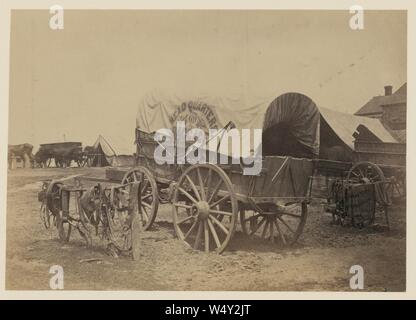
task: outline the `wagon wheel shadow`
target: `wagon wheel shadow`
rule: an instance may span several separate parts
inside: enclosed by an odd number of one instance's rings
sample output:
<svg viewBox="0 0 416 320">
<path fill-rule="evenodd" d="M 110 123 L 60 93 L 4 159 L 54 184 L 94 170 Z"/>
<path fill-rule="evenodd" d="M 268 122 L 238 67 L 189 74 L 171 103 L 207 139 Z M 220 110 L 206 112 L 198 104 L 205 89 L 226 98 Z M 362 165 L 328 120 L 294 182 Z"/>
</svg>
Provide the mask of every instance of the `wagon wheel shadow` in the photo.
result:
<svg viewBox="0 0 416 320">
<path fill-rule="evenodd" d="M 286 246 L 280 245 L 276 243 L 271 243 L 260 238 L 253 237 L 249 237 L 239 230 L 237 230 L 234 234 L 227 248 L 223 254 L 230 254 L 237 251 L 248 252 L 254 252 L 277 253 L 282 254 L 287 253 L 304 248 L 305 245 L 301 237 L 295 244 L 290 246 Z M 150 234 L 146 238 L 152 238 L 150 235 L 152 231 L 162 231 L 167 233 L 172 239 L 176 239 L 176 235 L 173 227 L 173 223 L 168 221 L 162 221 L 158 220 L 160 221 L 155 222 L 150 229 L 145 232 Z"/>
<path fill-rule="evenodd" d="M 154 222 L 152 226 L 146 231 L 144 232 L 148 233 L 156 231 L 162 231 L 167 233 L 174 238 L 176 237 L 176 236 L 173 224 L 172 222 L 164 220 L 160 220 L 155 222 Z"/>
<path fill-rule="evenodd" d="M 241 231 L 237 230 L 234 235 L 232 240 L 229 245 L 226 251 L 229 252 L 241 251 L 244 252 L 252 252 L 275 253 L 282 254 L 289 253 L 304 248 L 305 246 L 302 239 L 300 239 L 295 243 L 289 246 L 286 246 L 280 243 L 272 243 L 263 239 L 259 237 L 250 237 L 246 235 Z"/>
<path fill-rule="evenodd" d="M 36 253 L 37 256 L 41 256 L 46 257 L 51 255 L 55 252 L 62 255 L 62 256 L 73 257 L 73 254 L 76 254 L 80 260 L 84 257 L 89 257 L 93 256 L 101 260 L 105 260 L 112 257 L 108 253 L 105 245 L 96 241 L 92 246 L 88 247 L 83 239 L 75 239 L 72 241 L 65 243 L 56 238 L 52 239 L 39 240 L 32 243 L 31 248 L 29 252 Z"/>
</svg>

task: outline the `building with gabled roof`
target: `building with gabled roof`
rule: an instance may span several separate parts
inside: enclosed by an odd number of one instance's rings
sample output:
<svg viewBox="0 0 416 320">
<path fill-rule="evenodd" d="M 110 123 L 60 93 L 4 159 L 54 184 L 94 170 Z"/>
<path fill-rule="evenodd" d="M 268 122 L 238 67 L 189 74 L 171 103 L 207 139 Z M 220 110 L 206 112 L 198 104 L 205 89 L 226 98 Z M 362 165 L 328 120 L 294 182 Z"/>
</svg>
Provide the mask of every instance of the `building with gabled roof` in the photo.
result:
<svg viewBox="0 0 416 320">
<path fill-rule="evenodd" d="M 372 118 L 378 118 L 382 123 L 397 140 L 401 142 L 406 142 L 406 120 L 407 98 L 407 83 L 404 83 L 400 88 L 393 93 L 392 86 L 389 85 L 384 87 L 385 91 L 385 96 L 375 96 L 369 100 L 366 104 L 357 111 L 354 115 Z"/>
</svg>

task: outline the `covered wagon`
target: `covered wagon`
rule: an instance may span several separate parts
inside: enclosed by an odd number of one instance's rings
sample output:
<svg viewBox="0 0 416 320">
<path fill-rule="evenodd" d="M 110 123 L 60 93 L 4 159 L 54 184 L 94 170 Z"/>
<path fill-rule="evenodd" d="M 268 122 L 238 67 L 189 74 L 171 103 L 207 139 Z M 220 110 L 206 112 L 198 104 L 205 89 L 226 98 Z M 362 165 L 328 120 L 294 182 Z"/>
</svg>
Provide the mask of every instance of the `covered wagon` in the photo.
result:
<svg viewBox="0 0 416 320">
<path fill-rule="evenodd" d="M 40 166 L 45 167 L 49 167 L 53 159 L 54 160 L 56 167 L 69 167 L 74 160 L 80 167 L 83 162 L 83 157 L 82 142 L 59 142 L 55 143 L 40 144 L 39 150 L 35 153 L 35 160 Z"/>
<path fill-rule="evenodd" d="M 307 96 L 297 93 L 287 93 L 275 98 L 252 101 L 228 97 L 184 95 L 168 95 L 158 92 L 145 96 L 139 107 L 136 122 L 136 166 L 129 171 L 107 170 L 107 178 L 119 180 L 124 184 L 137 181 L 141 182 L 141 208 L 144 228 L 149 229 L 155 220 L 160 203 L 171 203 L 173 222 L 176 234 L 184 243 L 196 249 L 221 252 L 226 248 L 233 235 L 239 221 L 242 231 L 248 235 L 260 237 L 281 245 L 290 245 L 298 239 L 304 227 L 311 198 L 314 177 L 321 172 L 327 173 L 331 171 L 347 179 L 347 188 L 364 184 L 384 186 L 385 178 L 374 174 L 377 167 L 370 163 L 353 164 L 351 143 L 356 128 L 346 123 L 340 124 L 332 110 L 320 108 Z M 209 142 L 215 138 L 214 143 L 206 143 L 203 149 L 205 162 L 186 162 L 180 155 L 192 153 L 193 141 L 177 144 L 178 123 L 183 123 L 185 133 L 197 128 L 209 134 L 213 128 L 216 136 L 208 136 Z M 228 143 L 231 131 L 242 133 L 246 129 L 262 131 L 260 143 L 254 138 L 255 134 L 241 142 L 239 158 L 232 153 Z M 393 139 L 375 119 L 364 124 L 371 138 L 387 140 Z M 351 217 L 355 224 L 361 225 L 374 219 L 376 198 L 370 198 L 374 205 L 364 214 L 358 210 Z M 165 140 L 173 133 L 171 150 L 160 139 L 161 128 L 166 134 Z M 248 169 L 260 163 L 260 171 L 250 175 Z M 161 161 L 168 153 L 173 153 L 173 161 Z M 350 215 L 354 204 L 345 209 Z M 335 130 L 332 124 L 336 119 L 339 125 Z"/>
</svg>

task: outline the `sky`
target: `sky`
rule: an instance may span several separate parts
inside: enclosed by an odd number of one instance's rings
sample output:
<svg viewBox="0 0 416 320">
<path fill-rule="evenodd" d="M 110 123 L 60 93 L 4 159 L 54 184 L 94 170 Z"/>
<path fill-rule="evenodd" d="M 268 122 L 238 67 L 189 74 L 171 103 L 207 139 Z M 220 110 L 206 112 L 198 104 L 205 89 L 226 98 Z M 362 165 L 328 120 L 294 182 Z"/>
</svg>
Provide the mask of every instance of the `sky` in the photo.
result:
<svg viewBox="0 0 416 320">
<path fill-rule="evenodd" d="M 393 90 L 398 89 L 406 80 L 407 23 L 405 11 L 364 11 L 364 30 L 352 30 L 349 25 L 350 11 L 215 11 L 65 10 L 63 30 L 50 30 L 49 25 L 50 13 L 46 10 L 22 10 L 12 12 L 10 54 L 9 144 L 30 143 L 37 148 L 40 143 L 67 141 L 82 141 L 84 146 L 93 144 L 100 133 L 107 139 L 118 153 L 133 152 L 135 118 L 141 97 L 152 89 L 185 90 L 196 92 L 214 92 L 221 95 L 238 94 L 253 97 L 277 96 L 290 90 L 308 95 L 317 105 L 353 114 L 373 96 L 384 94 L 384 85 L 393 85 Z"/>
</svg>

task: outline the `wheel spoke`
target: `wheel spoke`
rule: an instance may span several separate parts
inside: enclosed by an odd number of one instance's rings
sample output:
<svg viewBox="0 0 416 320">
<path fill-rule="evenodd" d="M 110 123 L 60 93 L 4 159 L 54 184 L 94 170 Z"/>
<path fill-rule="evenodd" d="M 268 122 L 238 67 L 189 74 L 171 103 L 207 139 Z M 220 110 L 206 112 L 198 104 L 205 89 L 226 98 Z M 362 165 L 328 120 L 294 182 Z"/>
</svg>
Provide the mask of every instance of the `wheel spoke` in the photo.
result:
<svg viewBox="0 0 416 320">
<path fill-rule="evenodd" d="M 199 201 L 201 201 L 201 197 L 194 183 L 188 175 L 186 175 L 186 177 L 191 186 L 192 189 L 195 195 Z"/>
<path fill-rule="evenodd" d="M 212 172 L 210 168 L 208 170 L 208 174 L 206 179 L 205 184 L 207 187 L 206 195 L 206 199 L 210 198 L 209 197 L 209 191 L 211 186 L 212 176 Z"/>
<path fill-rule="evenodd" d="M 286 245 L 286 241 L 285 237 L 278 224 L 277 220 L 274 220 L 274 223 L 279 234 L 284 245 Z"/>
<path fill-rule="evenodd" d="M 145 207 L 143 206 L 142 205 L 143 211 L 142 209 L 143 215 L 146 219 L 144 220 L 148 221 L 149 220 L 149 216 Z"/>
<path fill-rule="evenodd" d="M 376 178 L 379 178 L 379 175 L 377 174 L 371 178 L 373 179 L 372 180 L 373 182 L 376 181 Z"/>
<path fill-rule="evenodd" d="M 266 234 L 267 229 L 270 222 L 267 220 L 262 232 L 261 237 L 262 238 L 264 239 Z"/>
<path fill-rule="evenodd" d="M 210 203 L 210 208 L 217 206 L 217 205 L 225 200 L 229 199 L 230 197 L 229 193 L 228 195 L 225 196 L 215 202 L 211 204 Z"/>
<path fill-rule="evenodd" d="M 303 218 L 302 217 L 301 215 L 297 215 L 292 213 L 287 212 L 283 212 L 282 215 L 286 215 L 299 219 Z"/>
<path fill-rule="evenodd" d="M 219 239 L 214 226 L 210 220 L 207 220 L 208 225 L 212 234 L 217 247 L 218 249 L 221 245 L 221 243 Z"/>
<path fill-rule="evenodd" d="M 198 248 L 200 244 L 200 240 L 202 233 L 203 225 L 202 221 L 199 221 L 198 225 L 198 229 L 194 244 L 193 248 L 195 249 L 199 249 Z"/>
<path fill-rule="evenodd" d="M 273 224 L 271 221 L 270 226 L 270 241 L 273 242 L 274 242 L 274 237 L 273 230 L 274 232 L 273 228 Z"/>
<path fill-rule="evenodd" d="M 358 174 L 353 171 L 351 172 L 355 177 L 359 177 L 359 174 Z"/>
<path fill-rule="evenodd" d="M 142 206 L 147 207 L 147 208 L 152 209 L 152 205 L 151 205 L 146 202 L 142 202 Z"/>
<path fill-rule="evenodd" d="M 293 233 L 295 233 L 295 231 L 293 231 L 293 230 L 281 217 L 277 216 L 277 217 L 288 229 L 290 231 Z"/>
<path fill-rule="evenodd" d="M 173 205 L 177 207 L 189 209 L 193 207 L 192 206 L 180 203 L 174 203 Z"/>
<path fill-rule="evenodd" d="M 205 238 L 204 242 L 205 246 L 205 252 L 209 252 L 209 234 L 208 225 L 207 221 L 204 221 L 204 230 Z"/>
<path fill-rule="evenodd" d="M 194 203 L 197 204 L 198 201 L 194 198 L 186 191 L 183 188 L 179 187 L 178 186 L 178 190 L 182 192 L 186 197 Z"/>
<path fill-rule="evenodd" d="M 199 167 L 198 169 L 197 167 L 197 174 L 199 182 L 201 193 L 201 197 L 203 201 L 206 201 L 207 198 L 206 197 L 205 188 L 200 171 Z"/>
<path fill-rule="evenodd" d="M 149 180 L 144 180 L 144 183 L 142 188 L 141 189 L 141 194 L 145 194 L 148 186 L 149 186 Z"/>
<path fill-rule="evenodd" d="M 195 217 L 193 216 L 189 216 L 177 222 L 177 224 L 181 224 L 191 219 L 195 219 Z"/>
<path fill-rule="evenodd" d="M 144 196 L 143 195 L 141 199 L 144 200 L 152 196 L 151 192 L 150 194 L 148 194 Z"/>
<path fill-rule="evenodd" d="M 256 214 L 252 216 L 244 219 L 243 221 L 246 222 L 250 220 L 255 220 L 253 219 L 257 218 L 261 216 L 260 214 Z"/>
<path fill-rule="evenodd" d="M 249 235 L 250 236 L 254 235 L 261 226 L 266 220 L 265 216 L 264 218 L 263 216 L 262 219 L 259 223 L 255 228 L 256 229 L 253 229 Z"/>
<path fill-rule="evenodd" d="M 233 216 L 234 215 L 230 212 L 223 211 L 219 210 L 210 209 L 210 211 L 209 209 L 210 213 L 215 214 L 217 214 L 229 216 Z"/>
<path fill-rule="evenodd" d="M 194 229 L 197 224 L 198 220 L 195 220 L 191 227 L 190 228 L 186 233 L 184 236 L 184 239 L 185 241 Z"/>
<path fill-rule="evenodd" d="M 224 233 L 228 235 L 229 234 L 229 230 L 217 219 L 214 216 L 210 215 L 209 218 L 211 218 L 215 224 L 216 224 L 221 228 Z"/>
<path fill-rule="evenodd" d="M 215 187 L 212 194 L 211 195 L 208 201 L 209 204 L 214 200 L 223 182 L 223 181 L 221 178 Z"/>
</svg>

